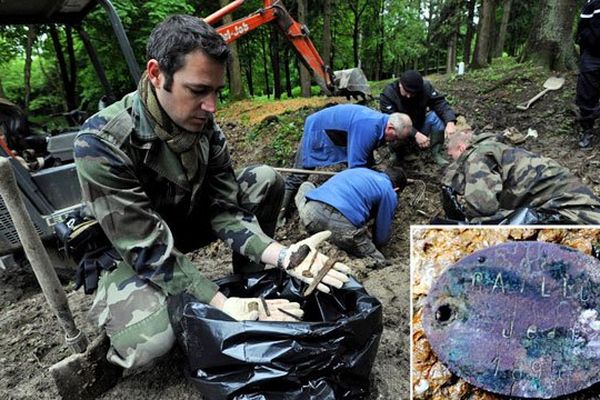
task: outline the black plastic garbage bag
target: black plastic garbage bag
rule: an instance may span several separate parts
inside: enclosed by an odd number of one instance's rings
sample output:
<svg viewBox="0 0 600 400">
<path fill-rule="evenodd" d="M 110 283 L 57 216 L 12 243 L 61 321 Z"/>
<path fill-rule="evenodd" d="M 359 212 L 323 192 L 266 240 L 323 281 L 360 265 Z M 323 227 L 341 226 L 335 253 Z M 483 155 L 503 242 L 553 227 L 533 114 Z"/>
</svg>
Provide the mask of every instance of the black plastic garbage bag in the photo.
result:
<svg viewBox="0 0 600 400">
<path fill-rule="evenodd" d="M 517 209 L 503 220 L 498 223 L 498 225 L 531 225 L 554 224 L 569 224 L 569 221 L 565 221 L 558 212 L 553 213 L 526 207 L 522 207 Z"/>
<path fill-rule="evenodd" d="M 366 397 L 369 392 L 369 376 L 376 354 L 382 331 L 382 307 L 378 300 L 368 295 L 360 284 L 352 278 L 342 289 L 334 290 L 332 294 L 314 293 L 305 299 L 301 295 L 307 285 L 276 269 L 272 269 L 242 277 L 236 275 L 216 281 L 225 296 L 283 298 L 300 303 L 305 312 L 303 322 L 282 322 L 236 321 L 219 310 L 197 301 L 187 293 L 169 301 L 169 314 L 180 345 L 187 358 L 190 378 L 207 399 L 259 400 L 358 399 Z"/>
</svg>

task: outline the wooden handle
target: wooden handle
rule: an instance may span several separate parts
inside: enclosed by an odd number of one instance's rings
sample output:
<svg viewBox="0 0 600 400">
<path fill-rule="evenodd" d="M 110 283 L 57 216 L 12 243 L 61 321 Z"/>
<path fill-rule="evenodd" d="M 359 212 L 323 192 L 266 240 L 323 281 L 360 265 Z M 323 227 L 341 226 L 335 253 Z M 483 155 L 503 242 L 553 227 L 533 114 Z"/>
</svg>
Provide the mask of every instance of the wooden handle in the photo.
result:
<svg viewBox="0 0 600 400">
<path fill-rule="evenodd" d="M 12 169 L 10 158 L 0 158 L 0 194 L 8 210 L 26 255 L 31 265 L 37 280 L 52 311 L 57 318 L 66 335 L 67 342 L 74 353 L 84 352 L 87 346 L 87 338 L 77 329 L 63 288 L 52 265 L 50 260 L 25 206 Z"/>
</svg>

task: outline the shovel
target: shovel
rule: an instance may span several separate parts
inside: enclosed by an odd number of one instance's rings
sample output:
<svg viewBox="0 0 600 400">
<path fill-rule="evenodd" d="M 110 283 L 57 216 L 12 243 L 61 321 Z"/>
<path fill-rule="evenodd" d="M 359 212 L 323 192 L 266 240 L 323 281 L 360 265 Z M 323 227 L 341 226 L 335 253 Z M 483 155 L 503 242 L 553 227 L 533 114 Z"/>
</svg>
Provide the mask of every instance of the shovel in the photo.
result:
<svg viewBox="0 0 600 400">
<path fill-rule="evenodd" d="M 24 250 L 48 304 L 65 334 L 65 342 L 73 354 L 64 360 L 52 366 L 50 370 L 62 399 L 93 398 L 114 385 L 122 371 L 111 365 L 106 360 L 106 351 L 108 347 L 108 340 L 102 337 L 96 340 L 90 346 L 85 334 L 76 327 L 64 290 L 53 267 L 46 251 L 26 209 L 11 166 L 12 159 L 7 158 L 0 158 L 0 194 L 9 212 Z"/>
<path fill-rule="evenodd" d="M 550 77 L 545 81 L 543 86 L 546 88 L 528 101 L 517 105 L 517 109 L 522 110 L 526 110 L 536 101 L 549 91 L 554 90 L 558 90 L 563 86 L 565 79 L 561 77 Z"/>
</svg>

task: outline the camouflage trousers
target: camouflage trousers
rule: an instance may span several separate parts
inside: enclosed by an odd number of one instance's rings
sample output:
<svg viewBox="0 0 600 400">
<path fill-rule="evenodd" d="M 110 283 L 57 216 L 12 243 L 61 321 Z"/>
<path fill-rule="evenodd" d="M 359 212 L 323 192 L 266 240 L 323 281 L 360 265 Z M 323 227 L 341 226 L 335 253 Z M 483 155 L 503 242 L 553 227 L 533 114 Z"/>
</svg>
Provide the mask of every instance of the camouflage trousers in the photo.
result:
<svg viewBox="0 0 600 400">
<path fill-rule="evenodd" d="M 149 282 L 138 277 L 131 266 L 121 261 L 113 271 L 103 271 L 99 280 L 95 299 L 89 314 L 94 323 L 103 328 L 110 339 L 111 345 L 107 355 L 109 361 L 124 368 L 137 368 L 150 365 L 156 360 L 167 353 L 175 344 L 175 336 L 170 324 L 167 308 L 167 296 L 161 289 Z M 275 228 L 277 212 L 281 203 L 283 188 L 283 178 L 271 168 L 266 166 L 255 166 L 236 171 L 236 178 L 241 189 L 239 204 L 250 211 L 255 212 L 263 230 L 272 237 Z"/>
<path fill-rule="evenodd" d="M 332 206 L 318 201 L 313 201 L 306 198 L 306 194 L 316 186 L 310 182 L 306 182 L 301 185 L 295 198 L 295 203 L 298 210 L 301 221 L 309 233 L 316 233 L 321 231 L 328 230 L 332 232 L 332 236 L 327 240 L 350 254 L 360 257 L 369 257 L 379 261 L 385 261 L 385 257 L 376 247 L 368 235 L 366 225 L 358 228 L 348 220 L 345 216 Z"/>
</svg>

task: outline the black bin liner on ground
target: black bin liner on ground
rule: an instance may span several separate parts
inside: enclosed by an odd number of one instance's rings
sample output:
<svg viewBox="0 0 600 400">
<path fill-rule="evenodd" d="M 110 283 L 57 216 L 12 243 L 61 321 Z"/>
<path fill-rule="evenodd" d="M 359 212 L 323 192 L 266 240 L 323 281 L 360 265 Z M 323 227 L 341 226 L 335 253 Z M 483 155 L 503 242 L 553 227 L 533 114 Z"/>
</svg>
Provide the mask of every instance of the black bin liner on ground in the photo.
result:
<svg viewBox="0 0 600 400">
<path fill-rule="evenodd" d="M 301 296 L 307 285 L 279 270 L 274 269 L 241 277 L 236 275 L 216 281 L 225 296 L 279 298 L 300 302 L 305 312 L 303 321 L 290 323 L 249 321 L 237 322 L 219 310 L 199 302 L 187 293 L 169 300 L 169 310 L 172 324 L 187 360 L 190 378 L 207 399 L 262 400 L 363 399 L 369 394 L 369 377 L 382 332 L 382 307 L 378 300 L 368 295 L 360 284 L 352 278 L 342 289 L 334 290 L 332 294 L 314 293 L 305 299 Z"/>
</svg>

